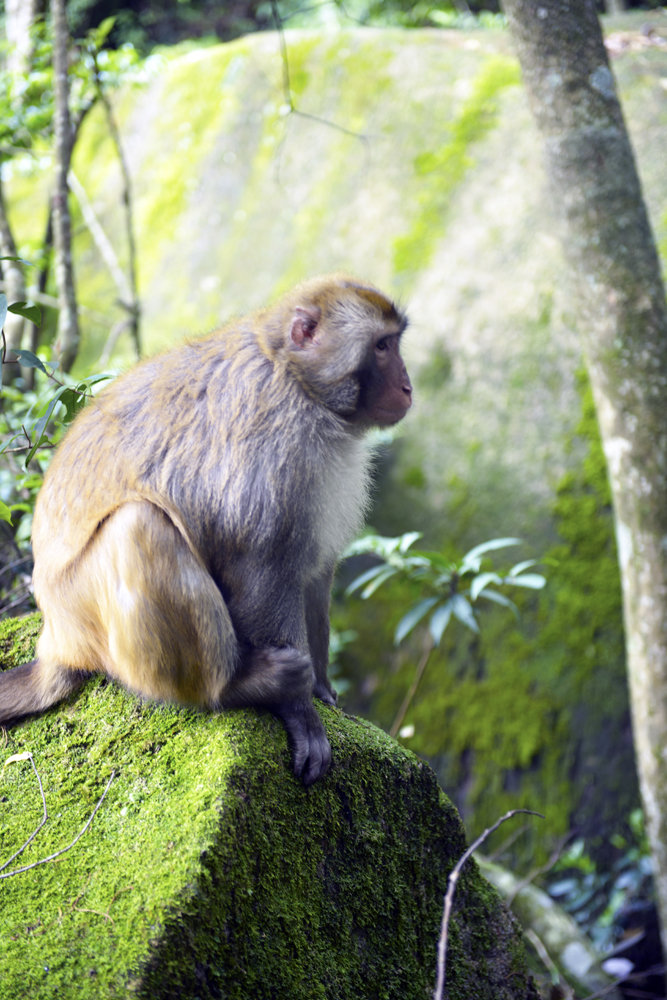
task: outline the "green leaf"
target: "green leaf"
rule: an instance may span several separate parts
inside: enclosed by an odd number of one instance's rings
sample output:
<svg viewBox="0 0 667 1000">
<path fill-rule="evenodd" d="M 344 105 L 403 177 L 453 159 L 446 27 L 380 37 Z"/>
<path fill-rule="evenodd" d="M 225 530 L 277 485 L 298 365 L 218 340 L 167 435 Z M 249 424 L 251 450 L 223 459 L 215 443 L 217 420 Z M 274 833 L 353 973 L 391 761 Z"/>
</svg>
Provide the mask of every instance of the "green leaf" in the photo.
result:
<svg viewBox="0 0 667 1000">
<path fill-rule="evenodd" d="M 86 392 L 95 385 L 103 381 L 116 379 L 117 375 L 117 372 L 104 372 L 89 376 L 80 382 L 77 387 L 82 392 Z"/>
<path fill-rule="evenodd" d="M 472 607 L 468 600 L 460 594 L 455 594 L 450 600 L 452 611 L 456 618 L 463 624 L 476 633 L 479 633 L 479 627 L 475 618 Z"/>
<path fill-rule="evenodd" d="M 17 262 L 23 264 L 27 266 L 33 266 L 31 262 L 18 256 L 11 256 L 7 255 L 5 256 L 0 256 L 0 261 L 5 260 Z"/>
<path fill-rule="evenodd" d="M 537 560 L 527 560 L 514 565 L 508 572 L 508 577 L 512 577 L 516 576 L 520 574 L 526 569 L 537 564 Z"/>
<path fill-rule="evenodd" d="M 491 551 L 521 543 L 521 539 L 510 537 L 505 537 L 490 540 L 484 543 L 479 544 L 470 550 L 463 556 L 460 566 L 460 571 L 462 574 L 471 570 L 477 571 L 481 563 L 482 556 Z"/>
<path fill-rule="evenodd" d="M 394 638 L 394 644 L 399 645 L 402 640 L 411 632 L 418 623 L 438 601 L 438 597 L 431 597 L 422 600 L 412 607 L 400 620 L 396 628 Z"/>
<path fill-rule="evenodd" d="M 71 387 L 65 387 L 61 393 L 59 401 L 65 406 L 66 410 L 64 418 L 64 423 L 69 424 L 85 405 L 86 399 L 84 394 L 76 389 Z"/>
<path fill-rule="evenodd" d="M 388 567 L 383 563 L 374 566 L 362 573 L 349 584 L 345 591 L 345 595 L 350 595 L 363 587 L 377 576 L 384 573 Z M 392 573 L 397 571 L 392 568 Z"/>
<path fill-rule="evenodd" d="M 489 583 L 501 584 L 502 580 L 496 573 L 490 572 L 480 574 L 473 579 L 470 586 L 470 596 L 473 603 Z"/>
<path fill-rule="evenodd" d="M 452 604 L 452 599 L 449 599 L 445 604 L 438 607 L 432 616 L 429 623 L 429 630 L 432 638 L 435 645 L 438 646 L 451 618 L 453 609 Z"/>
<path fill-rule="evenodd" d="M 32 351 L 21 349 L 17 349 L 13 351 L 13 353 L 23 367 L 30 368 L 35 368 L 41 371 L 48 376 L 50 374 L 39 357 L 37 357 Z"/>
<path fill-rule="evenodd" d="M 116 20 L 115 16 L 109 16 L 101 21 L 95 30 L 95 41 L 100 48 L 101 46 L 113 28 Z"/>
<path fill-rule="evenodd" d="M 414 550 L 410 555 L 414 558 L 418 558 L 428 565 L 449 577 L 454 567 L 451 560 L 440 553 L 434 551 Z"/>
<path fill-rule="evenodd" d="M 373 534 L 368 534 L 354 540 L 347 548 L 344 553 L 345 558 L 355 555 L 364 554 L 374 554 L 386 559 L 389 555 L 397 550 L 400 544 L 401 537 L 394 538 L 390 538 Z"/>
<path fill-rule="evenodd" d="M 517 618 L 519 617 L 519 612 L 517 607 L 512 600 L 500 593 L 488 589 L 484 589 L 479 596 L 510 609 L 514 612 Z"/>
<path fill-rule="evenodd" d="M 72 390 L 67 386 L 61 386 L 51 399 L 44 414 L 34 425 L 32 429 L 34 440 L 33 446 L 28 453 L 25 460 L 24 465 L 27 468 L 34 455 L 46 438 L 46 428 L 51 418 L 56 407 L 65 393 Z"/>
<path fill-rule="evenodd" d="M 398 551 L 404 554 L 410 546 L 421 537 L 421 532 L 409 532 L 400 536 Z"/>
<path fill-rule="evenodd" d="M 20 301 L 12 303 L 8 307 L 8 311 L 26 318 L 36 326 L 40 326 L 42 316 L 40 307 L 36 305 L 30 305 L 26 302 Z"/>
<path fill-rule="evenodd" d="M 8 521 L 11 525 L 11 511 L 9 507 L 0 499 L 0 520 Z"/>
<path fill-rule="evenodd" d="M 397 573 L 396 568 L 389 566 L 385 566 L 382 573 L 377 574 L 374 580 L 367 584 L 361 593 L 362 599 L 367 599 L 387 580 Z"/>
<path fill-rule="evenodd" d="M 505 579 L 504 583 L 531 589 L 538 590 L 543 588 L 546 583 L 545 577 L 540 574 L 524 574 L 517 577 Z"/>
</svg>

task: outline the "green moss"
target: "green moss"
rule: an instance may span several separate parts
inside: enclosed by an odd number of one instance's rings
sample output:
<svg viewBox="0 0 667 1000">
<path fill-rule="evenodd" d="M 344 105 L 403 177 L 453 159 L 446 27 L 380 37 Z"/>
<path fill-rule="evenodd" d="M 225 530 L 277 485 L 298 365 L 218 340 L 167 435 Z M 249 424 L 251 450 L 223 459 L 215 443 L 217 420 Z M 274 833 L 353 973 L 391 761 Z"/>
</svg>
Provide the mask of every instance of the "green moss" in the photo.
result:
<svg viewBox="0 0 667 1000">
<path fill-rule="evenodd" d="M 444 231 L 444 220 L 454 192 L 464 179 L 474 162 L 471 149 L 495 124 L 500 106 L 500 96 L 506 88 L 519 83 L 519 69 L 516 60 L 503 56 L 494 56 L 488 59 L 472 84 L 472 92 L 457 115 L 450 124 L 446 140 L 439 148 L 422 150 L 414 159 L 414 169 L 417 186 L 417 206 L 411 230 L 394 240 L 394 267 L 397 274 L 411 276 L 424 268 Z"/>
<path fill-rule="evenodd" d="M 34 654 L 34 647 L 41 625 L 41 615 L 37 612 L 20 619 L 8 619 L 0 620 L 0 663 L 8 667 L 15 667 L 31 659 Z"/>
<path fill-rule="evenodd" d="M 335 766 L 328 778 L 306 791 L 291 775 L 284 731 L 275 718 L 250 711 L 206 714 L 144 703 L 110 683 L 92 680 L 73 700 L 8 733 L 0 779 L 0 859 L 10 858 L 39 824 L 43 807 L 29 760 L 7 760 L 29 750 L 42 781 L 48 809 L 48 822 L 9 868 L 28 865 L 68 845 L 93 811 L 112 772 L 116 774 L 89 830 L 59 859 L 13 875 L 2 882 L 0 977 L 3 995 L 60 1000 L 115 997 L 287 1000 L 377 1000 L 428 1000 L 434 979 L 436 945 L 446 876 L 466 844 L 455 810 L 438 789 L 431 770 L 373 726 L 332 709 L 321 709 L 332 746 Z M 511 919 L 471 862 L 460 879 L 451 930 L 448 982 L 450 1000 L 537 1000 L 521 959 L 520 938 Z M 0 640 L 7 650 L 24 624 L 3 623 Z M 33 636 L 37 618 L 32 616 L 25 633 Z"/>
</svg>

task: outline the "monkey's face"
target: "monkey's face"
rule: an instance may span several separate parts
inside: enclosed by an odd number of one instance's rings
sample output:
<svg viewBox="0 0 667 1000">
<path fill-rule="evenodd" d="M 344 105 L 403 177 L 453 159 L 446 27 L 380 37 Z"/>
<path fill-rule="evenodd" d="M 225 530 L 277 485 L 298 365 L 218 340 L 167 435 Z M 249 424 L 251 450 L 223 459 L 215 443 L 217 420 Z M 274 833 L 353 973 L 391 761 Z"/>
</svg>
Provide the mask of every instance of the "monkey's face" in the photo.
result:
<svg viewBox="0 0 667 1000">
<path fill-rule="evenodd" d="M 361 372 L 359 378 L 359 395 L 357 405 L 358 420 L 366 425 L 381 427 L 391 426 L 403 418 L 412 404 L 412 386 L 404 363 L 400 353 L 400 334 L 388 334 L 379 338 L 373 345 L 373 354 L 367 365 Z"/>
<path fill-rule="evenodd" d="M 289 329 L 289 348 L 298 380 L 326 407 L 360 428 L 392 426 L 404 417 L 412 402 L 412 386 L 400 353 L 400 338 L 408 322 L 391 301 L 374 289 L 342 279 L 317 295 L 294 308 Z"/>
</svg>

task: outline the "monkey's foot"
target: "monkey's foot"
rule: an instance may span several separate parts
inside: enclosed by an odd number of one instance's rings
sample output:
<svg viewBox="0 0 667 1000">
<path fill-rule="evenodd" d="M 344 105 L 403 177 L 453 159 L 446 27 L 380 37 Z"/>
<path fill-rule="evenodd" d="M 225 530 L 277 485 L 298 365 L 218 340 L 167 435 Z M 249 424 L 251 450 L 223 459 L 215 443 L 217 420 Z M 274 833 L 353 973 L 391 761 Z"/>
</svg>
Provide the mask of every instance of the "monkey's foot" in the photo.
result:
<svg viewBox="0 0 667 1000">
<path fill-rule="evenodd" d="M 322 722 L 312 702 L 313 672 L 310 657 L 293 647 L 264 647 L 247 652 L 244 667 L 223 692 L 222 708 L 253 706 L 269 709 L 282 721 L 286 729 L 293 760 L 294 773 L 308 786 L 328 771 L 331 760 L 331 751 Z"/>
<path fill-rule="evenodd" d="M 307 787 L 327 773 L 331 762 L 331 749 L 323 725 L 315 708 L 310 702 L 302 705 L 282 705 L 275 710 L 285 726 L 292 755 L 294 773 Z"/>
<path fill-rule="evenodd" d="M 337 700 L 337 694 L 328 681 L 322 682 L 316 680 L 314 684 L 313 691 L 314 696 L 321 700 L 324 704 L 335 707 Z"/>
</svg>

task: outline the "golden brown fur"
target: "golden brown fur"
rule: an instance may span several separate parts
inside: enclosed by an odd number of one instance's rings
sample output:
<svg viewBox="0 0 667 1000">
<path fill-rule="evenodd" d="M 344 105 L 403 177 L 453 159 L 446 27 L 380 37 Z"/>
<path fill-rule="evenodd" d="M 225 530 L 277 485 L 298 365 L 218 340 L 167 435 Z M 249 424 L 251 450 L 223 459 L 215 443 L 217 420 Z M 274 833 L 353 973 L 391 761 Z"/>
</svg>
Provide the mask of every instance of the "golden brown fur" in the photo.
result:
<svg viewBox="0 0 667 1000">
<path fill-rule="evenodd" d="M 0 723 L 46 708 L 80 684 L 88 671 L 101 671 L 146 697 L 211 707 L 254 704 L 268 708 L 284 720 L 293 750 L 295 770 L 308 784 L 327 770 L 331 753 L 311 694 L 333 703 L 334 697 L 326 676 L 329 590 L 336 558 L 362 522 L 367 492 L 367 457 L 361 438 L 367 427 L 397 422 L 410 406 L 411 386 L 397 347 L 406 320 L 383 294 L 342 275 L 304 283 L 271 308 L 140 364 L 93 401 L 76 420 L 54 457 L 36 506 L 33 532 L 35 597 L 45 616 L 35 664 L 0 675 Z"/>
</svg>

